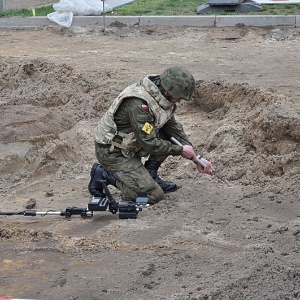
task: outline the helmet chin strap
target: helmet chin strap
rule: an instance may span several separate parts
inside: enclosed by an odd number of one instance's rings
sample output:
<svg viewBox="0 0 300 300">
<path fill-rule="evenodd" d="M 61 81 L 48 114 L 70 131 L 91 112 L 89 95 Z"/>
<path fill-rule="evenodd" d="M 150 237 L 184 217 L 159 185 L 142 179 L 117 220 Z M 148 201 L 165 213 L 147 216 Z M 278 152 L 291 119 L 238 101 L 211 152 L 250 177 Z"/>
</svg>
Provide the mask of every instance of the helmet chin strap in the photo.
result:
<svg viewBox="0 0 300 300">
<path fill-rule="evenodd" d="M 154 82 L 156 85 L 160 90 L 163 95 L 167 100 L 171 102 L 171 100 L 174 98 L 162 87 L 161 83 L 161 80 L 160 79 Z"/>
<path fill-rule="evenodd" d="M 170 103 L 173 98 L 166 90 L 164 93 L 164 97 L 169 101 L 170 101 Z"/>
</svg>

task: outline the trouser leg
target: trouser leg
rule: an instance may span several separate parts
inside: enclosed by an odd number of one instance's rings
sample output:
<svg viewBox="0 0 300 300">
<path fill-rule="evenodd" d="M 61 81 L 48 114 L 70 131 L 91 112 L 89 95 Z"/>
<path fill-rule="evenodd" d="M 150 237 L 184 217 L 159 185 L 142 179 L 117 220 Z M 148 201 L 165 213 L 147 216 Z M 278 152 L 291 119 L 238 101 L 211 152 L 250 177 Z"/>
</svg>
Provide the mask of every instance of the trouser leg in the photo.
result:
<svg viewBox="0 0 300 300">
<path fill-rule="evenodd" d="M 177 185 L 174 183 L 170 181 L 166 181 L 161 179 L 158 175 L 158 170 L 162 163 L 166 160 L 168 156 L 154 155 L 150 155 L 148 159 L 145 163 L 145 167 L 148 171 L 151 176 L 160 186 L 164 192 L 165 193 L 173 192 L 177 190 Z M 159 133 L 159 137 L 163 139 L 168 139 L 168 137 L 165 132 L 161 130 Z"/>
<path fill-rule="evenodd" d="M 150 204 L 154 204 L 160 201 L 164 198 L 164 192 L 155 180 L 150 175 L 147 169 L 143 165 L 140 157 L 126 158 L 117 150 L 110 152 L 108 148 L 99 147 L 96 143 L 96 156 L 103 170 L 102 174 L 102 178 L 105 177 L 108 179 L 108 184 L 112 184 L 120 190 L 127 197 L 134 201 L 136 198 L 138 193 L 144 192 L 148 194 Z M 97 167 L 97 171 L 100 171 L 100 167 Z"/>
<path fill-rule="evenodd" d="M 156 183 L 145 168 L 142 163 L 134 164 L 131 162 L 123 167 L 121 170 L 114 173 L 117 179 L 116 184 L 117 188 L 123 192 L 126 196 L 135 201 L 137 194 L 142 192 L 146 192 L 149 198 L 148 203 L 150 204 L 154 204 L 160 201 L 164 198 L 164 193 L 160 186 Z"/>
<path fill-rule="evenodd" d="M 158 170 L 160 166 L 160 164 L 159 162 L 154 160 L 150 157 L 145 163 L 145 167 L 148 171 L 151 177 L 155 180 L 165 193 L 173 192 L 177 190 L 177 185 L 174 183 L 170 181 L 165 181 L 161 179 L 158 175 Z"/>
</svg>

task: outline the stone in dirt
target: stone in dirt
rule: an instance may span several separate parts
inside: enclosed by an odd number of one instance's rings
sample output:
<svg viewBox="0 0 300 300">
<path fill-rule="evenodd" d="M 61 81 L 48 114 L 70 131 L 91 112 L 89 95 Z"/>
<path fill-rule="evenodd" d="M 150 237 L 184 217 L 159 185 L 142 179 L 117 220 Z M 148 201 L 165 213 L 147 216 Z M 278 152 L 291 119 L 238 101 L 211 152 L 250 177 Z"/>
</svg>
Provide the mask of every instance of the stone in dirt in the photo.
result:
<svg viewBox="0 0 300 300">
<path fill-rule="evenodd" d="M 36 203 L 36 200 L 33 198 L 32 198 L 30 199 L 29 199 L 25 205 L 25 208 L 28 209 L 33 209 L 31 208 L 35 207 Z"/>
</svg>

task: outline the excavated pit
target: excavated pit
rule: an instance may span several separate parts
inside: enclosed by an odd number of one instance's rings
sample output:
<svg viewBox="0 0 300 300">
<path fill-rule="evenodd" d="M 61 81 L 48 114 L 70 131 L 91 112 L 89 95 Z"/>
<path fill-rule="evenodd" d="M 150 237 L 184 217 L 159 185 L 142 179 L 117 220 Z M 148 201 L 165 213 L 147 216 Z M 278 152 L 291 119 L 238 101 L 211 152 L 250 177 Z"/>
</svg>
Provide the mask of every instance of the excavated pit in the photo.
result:
<svg viewBox="0 0 300 300">
<path fill-rule="evenodd" d="M 117 95 L 116 90 L 105 91 L 101 85 L 111 78 L 108 70 L 91 75 L 79 73 L 69 66 L 52 63 L 46 60 L 36 59 L 30 60 L 15 58 L 6 59 L 1 58 L 1 133 L 0 172 L 3 180 L 17 182 L 25 179 L 57 172 L 64 165 L 70 166 L 75 164 L 86 163 L 93 160 L 92 128 L 109 104 L 109 100 Z M 183 111 L 179 111 L 178 118 L 184 118 L 189 133 L 202 122 L 206 128 L 206 144 L 201 144 L 201 148 L 213 161 L 216 168 L 216 176 L 231 181 L 237 181 L 242 184 L 268 186 L 273 184 L 280 188 L 284 188 L 294 192 L 297 187 L 290 183 L 297 182 L 300 165 L 299 151 L 300 129 L 299 113 L 293 105 L 292 99 L 271 90 L 238 83 L 197 81 L 193 102 L 183 106 Z M 184 166 L 178 162 L 177 166 L 179 173 Z M 196 115 L 189 119 L 188 114 Z M 290 182 L 287 188 L 286 181 Z"/>
<path fill-rule="evenodd" d="M 197 153 L 211 160 L 216 169 L 214 176 L 199 174 L 192 162 L 179 156 L 169 157 L 159 170 L 159 175 L 164 179 L 173 181 L 180 187 L 177 191 L 166 195 L 163 201 L 140 212 L 137 219 L 123 220 L 108 212 L 95 212 L 93 218 L 66 217 L 44 213 L 34 217 L 19 215 L 1 215 L 0 238 L 0 297 L 31 299 L 124 299 L 175 299 L 216 299 L 299 299 L 299 243 L 300 239 L 299 206 L 299 70 L 299 32 L 295 29 L 249 28 L 245 25 L 235 28 L 165 28 L 159 27 L 114 29 L 104 35 L 100 28 L 82 28 L 62 31 L 58 27 L 31 31 L 1 30 L 0 87 L 0 211 L 22 211 L 30 199 L 37 200 L 33 210 L 45 212 L 60 212 L 69 207 L 86 207 L 90 196 L 87 189 L 91 165 L 95 162 L 93 138 L 93 130 L 99 119 L 117 94 L 141 74 L 156 72 L 171 64 L 181 62 L 189 68 L 197 80 L 196 92 L 191 103 L 182 102 L 175 115 L 183 125 Z M 120 201 L 118 190 L 109 186 L 114 197 Z"/>
</svg>

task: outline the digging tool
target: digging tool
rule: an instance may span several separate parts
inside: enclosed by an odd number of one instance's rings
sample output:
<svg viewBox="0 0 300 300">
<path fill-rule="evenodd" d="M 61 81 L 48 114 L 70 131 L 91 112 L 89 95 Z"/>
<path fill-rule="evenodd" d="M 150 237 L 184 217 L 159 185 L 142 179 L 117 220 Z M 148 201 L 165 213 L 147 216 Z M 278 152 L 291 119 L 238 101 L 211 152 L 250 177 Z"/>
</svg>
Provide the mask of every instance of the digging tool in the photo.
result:
<svg viewBox="0 0 300 300">
<path fill-rule="evenodd" d="M 203 168 L 207 168 L 207 165 L 201 160 L 201 156 L 199 154 L 197 157 L 198 162 Z M 172 136 L 170 140 L 174 143 L 180 146 L 183 146 L 178 140 L 173 137 Z M 214 173 L 212 173 L 210 174 L 215 175 L 218 179 L 219 180 L 224 183 L 228 186 L 231 186 L 227 183 L 229 182 L 227 182 L 218 176 Z"/>
<path fill-rule="evenodd" d="M 204 168 L 207 168 L 207 165 L 201 160 L 201 156 L 199 155 L 198 154 L 197 159 L 198 163 Z M 180 146 L 183 146 L 178 140 L 173 137 L 172 136 L 170 140 L 174 143 Z"/>
</svg>

